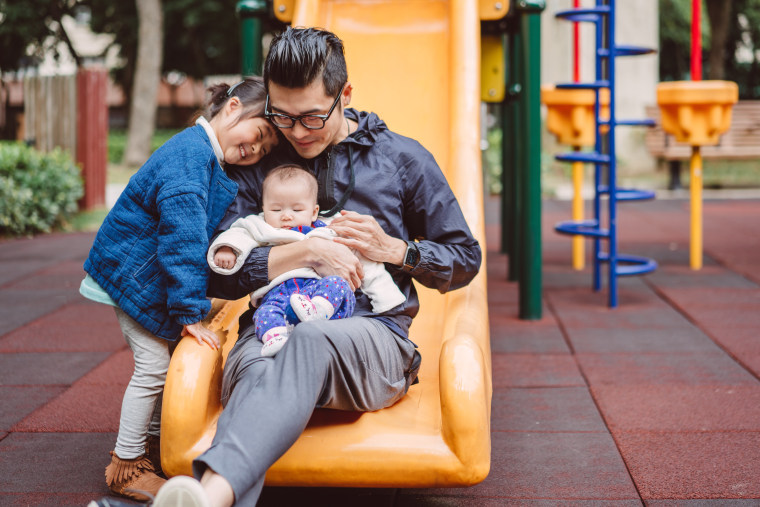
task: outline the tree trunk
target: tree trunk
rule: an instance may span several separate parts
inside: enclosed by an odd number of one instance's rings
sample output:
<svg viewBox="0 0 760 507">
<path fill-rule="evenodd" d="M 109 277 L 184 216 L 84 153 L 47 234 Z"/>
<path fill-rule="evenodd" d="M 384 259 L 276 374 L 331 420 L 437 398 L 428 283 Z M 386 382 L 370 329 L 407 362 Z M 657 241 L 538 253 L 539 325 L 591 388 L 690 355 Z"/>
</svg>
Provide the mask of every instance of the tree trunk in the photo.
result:
<svg viewBox="0 0 760 507">
<path fill-rule="evenodd" d="M 160 83 L 163 52 L 163 17 L 161 0 L 135 0 L 138 14 L 138 43 L 136 64 L 130 109 L 127 142 L 124 157 L 124 163 L 131 166 L 138 166 L 143 164 L 151 154 L 151 141 L 155 128 L 158 88 Z"/>
<path fill-rule="evenodd" d="M 731 7 L 732 2 L 723 0 L 707 0 L 707 8 L 711 33 L 711 44 L 708 57 L 708 79 L 722 80 L 725 76 L 725 65 L 726 47 L 732 10 Z"/>
</svg>

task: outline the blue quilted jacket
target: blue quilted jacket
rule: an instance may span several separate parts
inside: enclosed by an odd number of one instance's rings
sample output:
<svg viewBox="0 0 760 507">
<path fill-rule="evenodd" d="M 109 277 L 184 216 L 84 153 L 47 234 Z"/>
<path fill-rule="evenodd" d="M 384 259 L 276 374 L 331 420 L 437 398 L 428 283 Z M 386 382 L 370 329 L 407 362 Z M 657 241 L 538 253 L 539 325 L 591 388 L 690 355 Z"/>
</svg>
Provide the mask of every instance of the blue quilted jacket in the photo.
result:
<svg viewBox="0 0 760 507">
<path fill-rule="evenodd" d="M 99 230 L 84 268 L 111 297 L 121 309 L 154 335 L 167 340 L 177 340 L 183 325 L 200 321 L 209 313 L 210 303 L 206 297 L 209 269 L 205 259 L 210 238 L 237 193 L 237 184 L 227 177 L 215 156 L 211 143 L 202 127 L 194 126 L 179 133 L 158 149 L 131 179 Z"/>
</svg>

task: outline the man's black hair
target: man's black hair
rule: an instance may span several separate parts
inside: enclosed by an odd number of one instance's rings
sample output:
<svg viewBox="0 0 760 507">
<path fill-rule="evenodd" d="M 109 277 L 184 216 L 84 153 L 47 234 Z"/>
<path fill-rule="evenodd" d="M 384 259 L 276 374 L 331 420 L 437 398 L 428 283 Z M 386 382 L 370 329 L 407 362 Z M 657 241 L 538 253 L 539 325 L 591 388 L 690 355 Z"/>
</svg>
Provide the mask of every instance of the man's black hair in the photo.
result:
<svg viewBox="0 0 760 507">
<path fill-rule="evenodd" d="M 325 30 L 314 28 L 288 28 L 272 40 L 264 65 L 263 78 L 268 91 L 270 82 L 286 88 L 303 88 L 310 85 L 321 76 L 325 91 L 328 96 L 336 97 L 347 80 L 347 71 L 342 41 L 334 34 Z"/>
</svg>

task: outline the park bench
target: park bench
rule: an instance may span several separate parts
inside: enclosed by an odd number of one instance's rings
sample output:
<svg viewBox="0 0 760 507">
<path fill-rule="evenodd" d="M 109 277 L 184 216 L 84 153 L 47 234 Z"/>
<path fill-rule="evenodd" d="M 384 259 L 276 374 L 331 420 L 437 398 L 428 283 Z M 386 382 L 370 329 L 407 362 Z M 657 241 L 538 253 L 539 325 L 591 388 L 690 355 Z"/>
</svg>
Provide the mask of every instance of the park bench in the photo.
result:
<svg viewBox="0 0 760 507">
<path fill-rule="evenodd" d="M 718 145 L 702 147 L 701 154 L 704 159 L 741 160 L 760 158 L 760 101 L 740 101 L 733 107 L 731 127 L 721 138 Z M 646 109 L 647 117 L 655 119 L 655 126 L 647 130 L 645 141 L 647 149 L 651 155 L 657 159 L 658 168 L 667 163 L 670 174 L 670 181 L 669 188 L 680 188 L 680 168 L 683 161 L 688 161 L 691 155 L 692 149 L 688 144 L 676 142 L 673 136 L 664 132 L 661 125 L 659 107 L 651 106 Z"/>
</svg>

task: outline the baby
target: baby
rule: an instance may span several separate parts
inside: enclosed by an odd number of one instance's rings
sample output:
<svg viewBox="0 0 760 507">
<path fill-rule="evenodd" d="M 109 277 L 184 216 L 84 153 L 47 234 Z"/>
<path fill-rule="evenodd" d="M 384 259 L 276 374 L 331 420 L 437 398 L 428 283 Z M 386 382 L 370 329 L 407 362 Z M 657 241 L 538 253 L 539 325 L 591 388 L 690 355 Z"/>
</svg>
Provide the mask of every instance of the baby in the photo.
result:
<svg viewBox="0 0 760 507">
<path fill-rule="evenodd" d="M 317 180 L 310 172 L 297 165 L 282 165 L 269 172 L 262 185 L 262 213 L 238 219 L 212 243 L 208 253 L 208 262 L 213 270 L 222 274 L 230 274 L 238 271 L 253 248 L 260 246 L 284 244 L 315 236 L 331 240 L 336 234 L 326 227 L 326 223 L 318 219 Z M 273 356 L 283 347 L 288 338 L 290 328 L 299 322 L 317 319 L 334 319 L 351 317 L 355 304 L 355 297 L 347 281 L 337 276 L 322 278 L 311 268 L 300 268 L 282 274 L 251 295 L 253 305 L 258 307 L 254 315 L 255 332 L 263 343 L 262 356 Z M 373 312 L 380 313 L 387 311 L 404 302 L 405 298 L 381 263 L 372 262 L 357 253 L 365 273 L 361 289 L 372 301 Z"/>
</svg>

